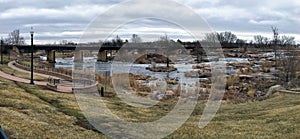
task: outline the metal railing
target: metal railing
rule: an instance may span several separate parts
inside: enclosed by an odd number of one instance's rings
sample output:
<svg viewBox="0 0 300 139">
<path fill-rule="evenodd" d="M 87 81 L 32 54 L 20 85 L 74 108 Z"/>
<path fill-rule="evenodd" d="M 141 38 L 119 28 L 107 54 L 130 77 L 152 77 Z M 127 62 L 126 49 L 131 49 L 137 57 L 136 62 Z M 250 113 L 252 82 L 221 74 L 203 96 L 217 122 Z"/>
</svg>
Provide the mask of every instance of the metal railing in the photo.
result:
<svg viewBox="0 0 300 139">
<path fill-rule="evenodd" d="M 87 73 L 84 71 L 75 71 L 77 72 L 63 70 L 61 69 L 51 68 L 43 66 L 34 66 L 34 71 L 38 73 L 45 74 L 49 75 L 48 82 L 49 84 L 56 85 L 68 82 L 72 82 L 73 83 L 73 87 L 84 87 L 93 85 L 97 83 L 97 80 L 94 74 L 92 73 Z M 30 65 L 19 62 L 14 65 L 17 67 L 26 70 L 30 70 Z M 59 79 L 51 77 L 52 76 L 53 76 L 61 78 L 62 79 Z"/>
<path fill-rule="evenodd" d="M 65 79 L 71 79 L 72 77 L 72 72 L 70 71 L 59 69 L 46 67 L 44 66 L 34 66 L 33 68 L 35 71 L 36 72 L 49 75 L 55 76 Z M 30 65 L 28 64 L 26 64 L 18 62 L 15 66 L 17 66 L 17 67 L 25 70 L 29 70 L 30 69 Z"/>
</svg>

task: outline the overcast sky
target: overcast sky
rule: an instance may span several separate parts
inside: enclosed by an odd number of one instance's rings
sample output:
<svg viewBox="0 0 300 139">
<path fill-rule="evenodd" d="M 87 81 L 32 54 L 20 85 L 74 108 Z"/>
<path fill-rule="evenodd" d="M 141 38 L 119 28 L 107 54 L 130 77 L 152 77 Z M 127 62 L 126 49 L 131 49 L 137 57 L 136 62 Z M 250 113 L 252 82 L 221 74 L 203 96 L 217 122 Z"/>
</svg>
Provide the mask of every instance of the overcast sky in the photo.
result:
<svg viewBox="0 0 300 139">
<path fill-rule="evenodd" d="M 33 27 L 35 32 L 35 43 L 49 43 L 58 42 L 61 40 L 70 40 L 78 42 L 81 36 L 91 21 L 109 9 L 123 2 L 122 0 L 23 0 L 0 0 L 0 35 L 7 38 L 7 34 L 15 29 L 20 29 L 22 35 L 28 43 L 30 27 Z M 214 31 L 230 31 L 234 33 L 240 38 L 249 40 L 253 39 L 253 35 L 259 34 L 271 38 L 271 26 L 277 26 L 281 35 L 295 36 L 297 41 L 300 44 L 300 0 L 209 0 L 176 0 L 177 2 L 190 8 L 207 21 Z M 120 28 L 119 32 L 121 37 L 125 38 L 130 37 L 124 33 L 128 30 L 127 34 L 136 33 L 143 38 L 152 37 L 150 34 L 154 34 L 159 37 L 167 33 L 173 39 L 178 39 L 189 40 L 190 38 L 180 28 L 164 23 L 160 21 L 143 20 L 131 23 Z M 140 10 L 151 7 L 151 3 L 139 7 Z M 169 14 L 165 12 L 154 11 L 158 14 Z M 138 14 L 139 10 L 132 13 Z M 177 7 L 170 7 L 174 10 Z M 160 5 L 165 7 L 170 5 Z M 178 15 L 169 15 L 173 17 Z M 122 20 L 126 20 L 125 16 Z M 131 9 L 127 7 L 129 11 Z"/>
</svg>

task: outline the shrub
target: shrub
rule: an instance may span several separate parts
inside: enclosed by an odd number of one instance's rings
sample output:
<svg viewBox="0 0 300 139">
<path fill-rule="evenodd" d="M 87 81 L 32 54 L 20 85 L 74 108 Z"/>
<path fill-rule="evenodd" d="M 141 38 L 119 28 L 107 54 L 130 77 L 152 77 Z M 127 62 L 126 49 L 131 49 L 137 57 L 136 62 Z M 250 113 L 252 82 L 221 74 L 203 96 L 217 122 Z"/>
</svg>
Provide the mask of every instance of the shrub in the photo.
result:
<svg viewBox="0 0 300 139">
<path fill-rule="evenodd" d="M 227 88 L 226 86 L 227 90 L 229 88 L 227 87 L 238 85 L 239 81 L 239 77 L 237 76 L 231 76 L 227 78 L 227 86 L 226 84 Z"/>
</svg>

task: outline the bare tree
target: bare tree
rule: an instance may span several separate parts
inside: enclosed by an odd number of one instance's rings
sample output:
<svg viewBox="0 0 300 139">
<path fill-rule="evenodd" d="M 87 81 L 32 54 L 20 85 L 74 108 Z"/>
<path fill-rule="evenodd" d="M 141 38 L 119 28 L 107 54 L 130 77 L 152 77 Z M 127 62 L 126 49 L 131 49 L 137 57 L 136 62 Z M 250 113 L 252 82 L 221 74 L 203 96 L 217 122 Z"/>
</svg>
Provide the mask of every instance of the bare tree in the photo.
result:
<svg viewBox="0 0 300 139">
<path fill-rule="evenodd" d="M 283 35 L 284 36 L 280 37 L 278 35 L 278 30 L 275 29 L 277 28 L 272 28 L 272 30 L 277 32 L 274 33 L 274 44 L 279 44 L 274 46 L 282 45 L 281 46 L 281 47 L 274 49 L 275 55 L 278 59 L 276 61 L 276 67 L 280 68 L 281 70 L 281 74 L 278 75 L 284 85 L 289 85 L 289 84 L 292 80 L 296 78 L 297 67 L 299 67 L 296 65 L 300 64 L 299 61 L 297 54 L 297 52 L 295 49 L 295 37 Z M 280 52 L 276 51 L 280 48 Z"/>
<path fill-rule="evenodd" d="M 230 32 L 222 32 L 217 34 L 218 40 L 222 43 L 235 43 L 237 39 L 237 36 L 234 34 Z"/>
<path fill-rule="evenodd" d="M 218 33 L 216 32 L 212 33 L 206 33 L 203 40 L 202 39 L 201 44 L 205 45 L 207 47 L 214 47 L 219 46 L 217 45 L 221 43 L 220 42 L 218 38 Z"/>
<path fill-rule="evenodd" d="M 222 32 L 220 33 L 209 33 L 205 34 L 204 41 L 211 42 L 216 42 L 217 39 L 220 43 L 235 43 L 238 39 L 236 35 L 230 32 Z"/>
<path fill-rule="evenodd" d="M 214 42 L 214 43 L 218 41 L 218 33 L 206 33 L 204 39 L 204 41 L 209 42 Z"/>
<path fill-rule="evenodd" d="M 58 43 L 61 45 L 75 45 L 77 44 L 72 41 L 64 40 L 62 40 Z"/>
<path fill-rule="evenodd" d="M 160 37 L 159 40 L 159 42 L 170 42 L 170 40 L 167 34 L 165 34 L 165 35 Z"/>
<path fill-rule="evenodd" d="M 25 39 L 21 36 L 20 35 L 20 30 L 18 29 L 14 30 L 13 32 L 9 33 L 7 40 L 6 38 L 6 43 L 14 45 L 20 45 L 25 44 Z"/>
<path fill-rule="evenodd" d="M 273 34 L 273 48 L 272 46 L 275 58 L 275 68 L 277 68 L 277 56 L 278 56 L 277 52 L 278 46 L 277 47 L 279 38 L 278 28 L 273 26 L 271 26 L 271 27 Z"/>
<path fill-rule="evenodd" d="M 131 42 L 135 43 L 139 43 L 143 41 L 142 40 L 137 34 L 133 34 L 131 40 Z"/>
<path fill-rule="evenodd" d="M 263 36 L 259 35 L 255 35 L 254 38 L 255 43 L 258 44 L 263 44 Z"/>
<path fill-rule="evenodd" d="M 281 37 L 280 42 L 281 45 L 295 45 L 296 44 L 295 41 L 295 37 L 289 36 L 284 35 L 284 36 Z"/>
<path fill-rule="evenodd" d="M 265 37 L 261 35 L 255 35 L 254 38 L 254 43 L 258 45 L 260 47 L 265 50 L 270 42 L 269 38 Z"/>
<path fill-rule="evenodd" d="M 268 45 L 270 41 L 269 42 L 269 38 L 265 37 L 263 39 L 263 43 L 264 45 Z"/>
<path fill-rule="evenodd" d="M 269 43 L 269 39 L 266 37 L 259 35 L 255 35 L 254 38 L 255 43 L 258 44 L 263 45 L 267 45 Z"/>
<path fill-rule="evenodd" d="M 244 44 L 248 41 L 241 39 L 237 39 L 236 42 L 238 44 Z"/>
<path fill-rule="evenodd" d="M 284 82 L 284 83 L 288 83 L 296 77 L 297 68 L 298 66 L 296 65 L 300 64 L 298 59 L 297 52 L 296 50 L 295 52 L 295 48 L 292 41 L 290 42 L 285 42 L 284 48 L 283 50 L 285 51 L 280 52 L 278 56 L 279 58 L 278 64 L 282 70 L 282 77 L 281 77 Z"/>
</svg>

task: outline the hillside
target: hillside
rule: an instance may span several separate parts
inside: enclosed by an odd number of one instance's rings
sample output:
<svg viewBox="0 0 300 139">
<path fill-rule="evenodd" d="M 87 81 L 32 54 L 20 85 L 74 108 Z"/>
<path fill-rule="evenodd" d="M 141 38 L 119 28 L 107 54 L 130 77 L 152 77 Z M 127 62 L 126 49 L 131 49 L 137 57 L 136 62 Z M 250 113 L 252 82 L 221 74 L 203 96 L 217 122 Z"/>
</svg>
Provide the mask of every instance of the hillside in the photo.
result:
<svg viewBox="0 0 300 139">
<path fill-rule="evenodd" d="M 21 83 L 17 83 L 0 78 L 0 124 L 10 138 L 107 138 L 106 136 L 94 130 L 86 121 L 80 111 L 73 94 L 66 94 L 49 91 L 45 88 L 36 86 L 31 86 Z M 199 129 L 197 124 L 204 106 L 204 104 L 199 104 L 190 118 L 184 125 L 166 138 L 300 138 L 300 95 L 276 94 L 271 98 L 264 101 L 251 102 L 239 104 L 223 104 L 213 121 L 205 129 Z M 138 113 L 131 110 L 140 110 L 120 104 L 116 98 L 105 98 L 109 106 L 122 116 L 137 114 Z M 144 120 L 153 116 L 142 112 L 138 112 L 139 116 L 136 115 L 132 116 L 133 122 L 136 118 Z M 155 116 L 160 116 L 170 110 L 169 105 L 163 105 L 167 107 L 160 107 L 155 111 L 159 113 Z"/>
</svg>

